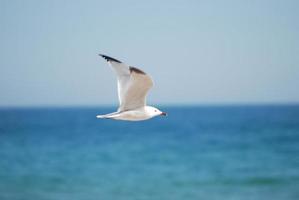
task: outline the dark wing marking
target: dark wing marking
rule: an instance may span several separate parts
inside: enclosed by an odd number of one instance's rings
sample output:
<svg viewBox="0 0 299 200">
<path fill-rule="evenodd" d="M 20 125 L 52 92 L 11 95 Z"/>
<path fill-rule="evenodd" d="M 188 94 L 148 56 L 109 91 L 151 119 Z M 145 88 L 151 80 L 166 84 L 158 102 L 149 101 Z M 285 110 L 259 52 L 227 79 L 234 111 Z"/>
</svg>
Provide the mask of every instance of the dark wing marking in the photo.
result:
<svg viewBox="0 0 299 200">
<path fill-rule="evenodd" d="M 101 56 L 107 61 L 107 62 L 112 61 L 119 63 L 120 63 L 122 62 L 114 58 L 101 54 L 98 55 Z"/>
<path fill-rule="evenodd" d="M 139 69 L 134 67 L 130 66 L 130 68 L 129 68 L 131 73 L 134 72 L 138 74 L 144 74 L 145 76 L 146 73 Z"/>
</svg>

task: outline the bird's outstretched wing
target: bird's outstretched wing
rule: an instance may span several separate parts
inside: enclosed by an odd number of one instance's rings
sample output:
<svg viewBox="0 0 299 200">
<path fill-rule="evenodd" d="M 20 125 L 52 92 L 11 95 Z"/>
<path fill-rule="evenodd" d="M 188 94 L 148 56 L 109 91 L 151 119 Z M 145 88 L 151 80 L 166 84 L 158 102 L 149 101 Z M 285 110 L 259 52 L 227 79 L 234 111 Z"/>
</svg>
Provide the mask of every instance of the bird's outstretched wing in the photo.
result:
<svg viewBox="0 0 299 200">
<path fill-rule="evenodd" d="M 107 61 L 117 74 L 118 92 L 119 102 L 119 106 L 118 111 L 123 111 L 135 109 L 146 105 L 146 96 L 149 89 L 153 86 L 153 82 L 151 78 L 144 72 L 137 68 L 128 66 L 120 61 L 105 55 L 99 54 L 101 56 Z"/>
</svg>

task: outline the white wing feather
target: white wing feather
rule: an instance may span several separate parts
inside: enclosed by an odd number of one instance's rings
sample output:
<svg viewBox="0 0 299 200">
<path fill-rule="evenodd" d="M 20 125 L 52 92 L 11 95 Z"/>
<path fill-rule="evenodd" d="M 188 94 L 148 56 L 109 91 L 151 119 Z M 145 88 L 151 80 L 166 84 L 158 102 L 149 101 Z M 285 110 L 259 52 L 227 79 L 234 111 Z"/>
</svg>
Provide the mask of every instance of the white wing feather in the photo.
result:
<svg viewBox="0 0 299 200">
<path fill-rule="evenodd" d="M 139 108 L 146 105 L 146 96 L 149 89 L 153 86 L 153 82 L 151 78 L 141 70 L 134 67 L 130 67 L 120 61 L 110 57 L 103 55 L 99 55 L 107 60 L 107 61 L 117 74 L 118 92 L 119 101 L 119 105 L 118 112 Z"/>
</svg>

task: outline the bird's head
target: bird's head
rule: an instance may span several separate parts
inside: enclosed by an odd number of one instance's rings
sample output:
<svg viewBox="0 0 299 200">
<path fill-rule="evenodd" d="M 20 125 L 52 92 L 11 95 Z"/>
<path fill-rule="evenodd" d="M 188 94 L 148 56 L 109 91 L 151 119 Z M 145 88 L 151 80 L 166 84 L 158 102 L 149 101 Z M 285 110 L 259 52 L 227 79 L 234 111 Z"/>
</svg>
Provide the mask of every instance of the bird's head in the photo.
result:
<svg viewBox="0 0 299 200">
<path fill-rule="evenodd" d="M 167 116 L 167 113 L 163 112 L 156 108 L 151 106 L 146 106 L 146 109 L 149 114 L 153 117 L 158 116 Z"/>
</svg>

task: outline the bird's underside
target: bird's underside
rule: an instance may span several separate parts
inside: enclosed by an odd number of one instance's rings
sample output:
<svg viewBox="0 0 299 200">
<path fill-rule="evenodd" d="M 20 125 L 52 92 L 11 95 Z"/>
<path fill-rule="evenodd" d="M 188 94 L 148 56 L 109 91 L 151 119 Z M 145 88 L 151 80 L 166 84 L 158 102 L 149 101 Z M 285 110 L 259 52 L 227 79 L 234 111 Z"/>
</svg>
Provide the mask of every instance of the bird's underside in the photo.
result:
<svg viewBox="0 0 299 200">
<path fill-rule="evenodd" d="M 143 111 L 141 110 L 143 109 L 138 109 L 136 110 L 131 110 L 127 111 L 115 112 L 103 115 L 97 115 L 97 118 L 108 119 L 120 120 L 133 121 L 140 121 L 148 119 L 152 117 L 152 116 Z"/>
</svg>

